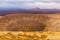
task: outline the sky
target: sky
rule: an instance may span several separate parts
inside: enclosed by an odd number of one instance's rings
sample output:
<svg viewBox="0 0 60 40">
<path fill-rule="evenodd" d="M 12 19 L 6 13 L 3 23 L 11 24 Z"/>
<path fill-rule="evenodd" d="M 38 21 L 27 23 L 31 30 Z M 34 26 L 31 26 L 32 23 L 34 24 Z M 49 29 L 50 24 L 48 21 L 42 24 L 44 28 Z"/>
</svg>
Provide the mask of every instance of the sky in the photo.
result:
<svg viewBox="0 0 60 40">
<path fill-rule="evenodd" d="M 28 9 L 38 7 L 42 9 L 60 9 L 60 0 L 0 0 L 0 8 L 17 8 Z"/>
</svg>

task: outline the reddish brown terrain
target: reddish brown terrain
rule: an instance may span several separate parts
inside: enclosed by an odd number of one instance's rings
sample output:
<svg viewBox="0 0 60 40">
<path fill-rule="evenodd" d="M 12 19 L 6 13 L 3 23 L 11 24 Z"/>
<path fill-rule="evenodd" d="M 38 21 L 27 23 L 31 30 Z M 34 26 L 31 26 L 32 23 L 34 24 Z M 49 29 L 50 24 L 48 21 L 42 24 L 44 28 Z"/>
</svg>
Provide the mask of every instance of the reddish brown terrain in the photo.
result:
<svg viewBox="0 0 60 40">
<path fill-rule="evenodd" d="M 0 16 L 0 20 L 2 17 L 4 16 Z"/>
<path fill-rule="evenodd" d="M 60 31 L 60 14 L 10 14 L 3 16 L 0 20 L 0 30 L 3 31 Z"/>
<path fill-rule="evenodd" d="M 1 16 L 0 17 L 0 40 L 60 40 L 60 14 L 7 14 L 9 15 Z M 50 31 L 51 31 L 51 32 L 50 33 Z"/>
</svg>

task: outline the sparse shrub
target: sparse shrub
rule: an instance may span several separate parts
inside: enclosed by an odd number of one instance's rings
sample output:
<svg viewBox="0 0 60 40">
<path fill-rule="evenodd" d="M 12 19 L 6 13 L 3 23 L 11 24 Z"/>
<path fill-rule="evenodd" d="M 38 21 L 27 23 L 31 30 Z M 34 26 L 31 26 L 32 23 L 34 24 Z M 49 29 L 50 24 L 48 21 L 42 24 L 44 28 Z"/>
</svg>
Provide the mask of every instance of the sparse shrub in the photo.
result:
<svg viewBox="0 0 60 40">
<path fill-rule="evenodd" d="M 37 28 L 37 31 L 44 31 L 44 30 L 46 26 L 44 23 L 39 23 L 37 26 L 38 30 Z"/>
</svg>

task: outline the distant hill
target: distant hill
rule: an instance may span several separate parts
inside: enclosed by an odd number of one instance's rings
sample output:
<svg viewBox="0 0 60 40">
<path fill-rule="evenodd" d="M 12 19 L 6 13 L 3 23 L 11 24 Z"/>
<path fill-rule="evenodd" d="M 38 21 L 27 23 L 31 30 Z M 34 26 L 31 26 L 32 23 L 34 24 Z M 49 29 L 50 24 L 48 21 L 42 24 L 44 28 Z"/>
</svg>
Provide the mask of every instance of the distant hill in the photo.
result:
<svg viewBox="0 0 60 40">
<path fill-rule="evenodd" d="M 51 14 L 56 13 L 60 13 L 60 9 L 41 9 L 37 7 L 35 8 L 30 9 L 28 10 L 34 13 L 44 13 L 42 14 L 46 13 Z"/>
<path fill-rule="evenodd" d="M 35 10 L 36 11 L 41 9 L 39 7 L 28 9 L 34 11 Z"/>
<path fill-rule="evenodd" d="M 60 9 L 43 9 L 36 7 L 37 8 L 25 9 L 0 9 L 0 15 L 13 14 L 17 14 L 15 13 L 21 14 L 19 13 L 31 14 L 53 14 L 60 13 Z"/>
</svg>

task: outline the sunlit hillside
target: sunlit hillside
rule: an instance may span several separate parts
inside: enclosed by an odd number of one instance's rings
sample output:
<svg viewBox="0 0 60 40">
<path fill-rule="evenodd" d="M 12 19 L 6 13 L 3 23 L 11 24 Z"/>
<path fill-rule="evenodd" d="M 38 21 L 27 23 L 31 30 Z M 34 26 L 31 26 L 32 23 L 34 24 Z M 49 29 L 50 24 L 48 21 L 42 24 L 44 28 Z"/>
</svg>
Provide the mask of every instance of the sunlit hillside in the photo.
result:
<svg viewBox="0 0 60 40">
<path fill-rule="evenodd" d="M 6 15 L 2 18 L 0 20 L 0 30 L 3 31 L 7 31 L 5 30 L 12 31 L 43 31 L 45 29 L 46 25 L 45 23 L 46 23 L 48 19 L 49 21 L 49 17 L 44 15 L 38 14 L 11 14 L 9 15 L 10 14 Z"/>
<path fill-rule="evenodd" d="M 4 16 L 1 16 L 0 18 L 0 40 L 60 40 L 60 14 L 8 14 Z"/>
<path fill-rule="evenodd" d="M 2 17 L 4 16 L 0 16 L 0 20 Z"/>
<path fill-rule="evenodd" d="M 3 31 L 55 31 L 53 32 L 57 31 L 55 32 L 60 32 L 60 14 L 10 14 L 3 16 L 0 20 L 0 30 Z"/>
</svg>

